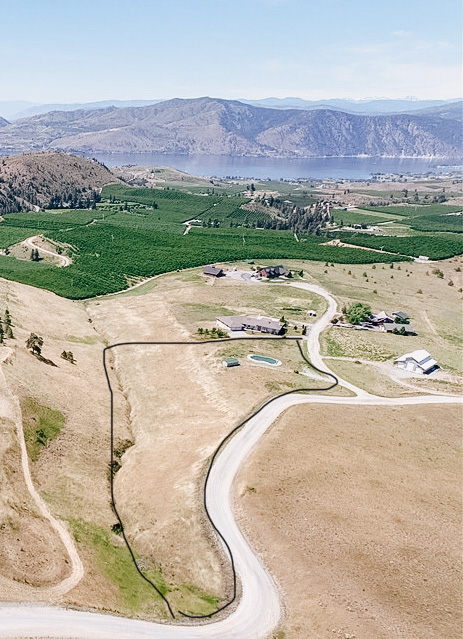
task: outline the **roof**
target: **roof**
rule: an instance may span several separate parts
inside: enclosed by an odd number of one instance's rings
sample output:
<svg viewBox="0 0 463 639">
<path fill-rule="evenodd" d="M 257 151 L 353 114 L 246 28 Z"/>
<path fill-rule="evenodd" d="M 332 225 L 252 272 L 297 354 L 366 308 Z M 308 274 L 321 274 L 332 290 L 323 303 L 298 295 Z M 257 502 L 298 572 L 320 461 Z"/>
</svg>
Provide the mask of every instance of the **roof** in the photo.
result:
<svg viewBox="0 0 463 639">
<path fill-rule="evenodd" d="M 215 319 L 231 329 L 241 329 L 243 326 L 243 322 L 244 316 L 219 316 Z"/>
<path fill-rule="evenodd" d="M 260 327 L 275 330 L 278 332 L 284 327 L 284 323 L 268 318 L 256 318 L 245 316 L 219 316 L 215 319 L 231 329 L 241 329 L 247 327 Z"/>
<path fill-rule="evenodd" d="M 402 311 L 393 311 L 392 315 L 398 317 L 402 319 L 409 319 L 410 316 L 406 313 Z"/>
<path fill-rule="evenodd" d="M 290 272 L 281 265 L 276 265 L 278 266 L 269 266 L 265 267 L 260 271 L 265 271 L 275 276 L 282 276 L 286 275 Z"/>
<path fill-rule="evenodd" d="M 419 349 L 410 353 L 407 353 L 400 357 L 395 360 L 397 362 L 404 362 L 412 358 L 423 370 L 428 370 L 432 368 L 437 365 L 437 363 L 428 352 L 423 349 Z"/>
<path fill-rule="evenodd" d="M 392 317 L 388 315 L 385 311 L 381 311 L 375 315 L 372 316 L 372 319 L 378 320 L 387 319 L 393 321 Z"/>
<path fill-rule="evenodd" d="M 205 274 L 217 276 L 223 273 L 223 269 L 211 266 L 205 266 L 203 269 L 203 274 Z"/>
<path fill-rule="evenodd" d="M 284 323 L 279 321 L 274 320 L 267 318 L 246 318 L 245 316 L 244 320 L 247 320 L 243 323 L 246 325 L 256 326 L 260 327 L 267 328 L 279 331 L 284 327 Z"/>
<path fill-rule="evenodd" d="M 235 357 L 228 357 L 222 360 L 228 364 L 239 364 L 239 360 Z"/>
<path fill-rule="evenodd" d="M 407 333 L 417 333 L 414 329 L 411 324 L 400 324 L 395 323 L 391 324 L 385 324 L 383 325 L 386 331 L 388 332 L 401 331 L 402 327 Z"/>
</svg>

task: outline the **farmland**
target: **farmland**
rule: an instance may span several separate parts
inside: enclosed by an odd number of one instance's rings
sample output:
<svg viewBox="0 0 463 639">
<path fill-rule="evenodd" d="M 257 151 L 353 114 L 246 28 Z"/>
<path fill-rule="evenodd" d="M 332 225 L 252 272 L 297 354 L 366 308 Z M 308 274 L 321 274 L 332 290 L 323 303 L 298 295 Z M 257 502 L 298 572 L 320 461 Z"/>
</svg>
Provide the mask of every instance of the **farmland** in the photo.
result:
<svg viewBox="0 0 463 639">
<path fill-rule="evenodd" d="M 43 215 L 27 213 L 9 214 L 6 225 L 0 225 L 0 245 L 3 231 L 20 234 L 14 238 L 24 239 L 23 230 L 28 229 L 26 236 L 41 233 L 52 241 L 67 245 L 74 264 L 64 269 L 58 269 L 48 264 L 0 256 L 0 270 L 3 277 L 50 290 L 65 297 L 80 299 L 121 290 L 138 279 L 148 278 L 161 273 L 219 261 L 224 262 L 249 259 L 266 261 L 289 259 L 308 259 L 347 263 L 388 262 L 407 259 L 402 256 L 384 255 L 323 245 L 325 237 L 307 236 L 296 242 L 292 233 L 287 231 L 264 231 L 247 228 L 218 228 L 196 227 L 183 237 L 184 227 L 178 223 L 165 223 L 158 228 L 158 209 L 136 217 L 132 212 L 118 210 L 104 215 L 99 208 L 91 216 L 96 222 L 89 221 L 89 211 L 60 211 Z M 61 214 L 65 218 L 60 222 Z"/>
<path fill-rule="evenodd" d="M 405 237 L 366 235 L 352 235 L 342 234 L 343 241 L 360 246 L 373 248 L 403 255 L 408 255 L 414 257 L 418 257 L 422 254 L 434 260 L 446 259 L 462 253 L 463 249 L 463 238 L 458 235 L 449 233 L 443 234 L 436 235 L 417 235 Z"/>
<path fill-rule="evenodd" d="M 382 225 L 381 235 L 341 230 L 333 225 L 314 234 L 265 229 L 261 227 L 280 213 L 259 203 L 262 194 L 273 193 L 284 199 L 285 205 L 310 206 L 314 201 L 334 197 L 321 192 L 319 185 L 277 182 L 235 183 L 207 181 L 166 170 L 161 173 L 164 186 L 160 187 L 155 181 L 152 188 L 114 184 L 102 188 L 101 201 L 91 209 L 64 209 L 6 214 L 0 224 L 0 249 L 6 249 L 30 236 L 41 234 L 73 260 L 70 266 L 61 269 L 43 259 L 37 262 L 16 258 L 28 255 L 27 251 L 12 251 L 10 255 L 0 255 L 0 271 L 5 278 L 47 289 L 68 298 L 81 299 L 120 291 L 135 283 L 162 273 L 216 262 L 308 260 L 347 264 L 405 261 L 423 254 L 432 259 L 444 259 L 461 253 L 463 239 L 460 233 L 440 231 L 459 231 L 461 216 L 457 215 L 461 207 L 448 204 L 372 206 L 365 205 L 355 210 L 331 209 L 336 224 Z M 337 238 L 350 245 L 373 249 L 377 252 L 325 244 L 331 238 Z M 184 183 L 186 187 L 175 188 L 168 183 L 169 175 L 176 186 Z M 197 219 L 190 228 L 184 223 Z M 428 229 L 438 233 L 426 233 Z"/>
</svg>

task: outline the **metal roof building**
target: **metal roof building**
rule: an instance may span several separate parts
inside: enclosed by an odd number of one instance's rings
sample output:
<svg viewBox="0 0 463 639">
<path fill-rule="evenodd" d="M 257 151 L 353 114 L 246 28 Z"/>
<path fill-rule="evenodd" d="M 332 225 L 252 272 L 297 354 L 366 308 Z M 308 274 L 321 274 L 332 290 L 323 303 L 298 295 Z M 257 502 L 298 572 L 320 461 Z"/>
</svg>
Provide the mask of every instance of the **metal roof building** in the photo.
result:
<svg viewBox="0 0 463 639">
<path fill-rule="evenodd" d="M 395 360 L 396 365 L 400 368 L 408 371 L 423 374 L 429 374 L 439 367 L 437 363 L 426 350 L 420 349 L 403 355 Z"/>
</svg>

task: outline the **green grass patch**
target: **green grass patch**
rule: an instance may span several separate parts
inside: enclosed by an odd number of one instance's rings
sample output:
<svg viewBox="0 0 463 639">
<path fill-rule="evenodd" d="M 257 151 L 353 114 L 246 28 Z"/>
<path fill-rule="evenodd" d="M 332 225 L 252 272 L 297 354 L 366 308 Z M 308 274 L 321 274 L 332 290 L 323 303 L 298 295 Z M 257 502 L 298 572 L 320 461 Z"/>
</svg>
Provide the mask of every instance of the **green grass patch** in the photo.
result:
<svg viewBox="0 0 463 639">
<path fill-rule="evenodd" d="M 71 519 L 69 522 L 76 541 L 92 550 L 95 556 L 97 567 L 113 584 L 117 586 L 121 602 L 124 606 L 124 610 L 132 613 L 152 611 L 154 601 L 157 611 L 163 614 L 164 606 L 161 598 L 148 583 L 141 578 L 136 569 L 126 546 L 112 544 L 110 533 L 107 529 L 82 519 Z M 144 570 L 147 577 L 153 581 L 162 594 L 166 596 L 169 590 L 160 569 L 151 566 Z"/>
<path fill-rule="evenodd" d="M 82 519 L 70 519 L 69 522 L 76 541 L 89 549 L 95 557 L 96 568 L 113 584 L 117 587 L 120 600 L 120 611 L 131 614 L 150 613 L 154 612 L 158 615 L 167 617 L 166 607 L 162 599 L 155 591 L 138 573 L 126 545 L 112 544 L 112 535 L 108 529 Z M 190 584 L 182 584 L 175 586 L 167 584 L 161 569 L 145 558 L 135 554 L 136 560 L 143 572 L 156 586 L 163 595 L 169 598 L 174 606 L 198 615 L 211 613 L 218 608 L 219 598 Z"/>
<path fill-rule="evenodd" d="M 103 340 L 97 336 L 90 336 L 82 337 L 71 335 L 67 335 L 66 340 L 73 343 L 79 343 L 83 344 L 92 345 L 99 343 Z"/>
<path fill-rule="evenodd" d="M 362 210 L 354 211 L 346 211 L 332 208 L 331 213 L 334 217 L 336 224 L 342 224 L 345 226 L 351 226 L 357 224 L 375 225 L 384 222 L 396 219 L 395 216 L 382 213 L 373 213 L 363 212 Z"/>
<path fill-rule="evenodd" d="M 24 436 L 29 457 L 32 461 L 36 461 L 44 447 L 51 441 L 57 437 L 65 424 L 65 417 L 61 412 L 42 405 L 33 398 L 26 398 L 21 401 L 21 407 L 23 419 Z"/>
<path fill-rule="evenodd" d="M 323 341 L 325 346 L 324 350 L 328 356 L 337 357 L 342 357 L 347 355 L 340 343 L 333 337 L 330 334 L 326 333 L 323 336 Z"/>
</svg>

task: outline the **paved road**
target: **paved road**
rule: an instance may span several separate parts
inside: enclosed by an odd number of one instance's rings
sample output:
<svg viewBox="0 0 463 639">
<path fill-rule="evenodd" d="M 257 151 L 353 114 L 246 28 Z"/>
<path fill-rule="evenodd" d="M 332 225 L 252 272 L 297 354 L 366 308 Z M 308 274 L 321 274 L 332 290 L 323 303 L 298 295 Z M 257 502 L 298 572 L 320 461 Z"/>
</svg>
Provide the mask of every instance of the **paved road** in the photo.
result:
<svg viewBox="0 0 463 639">
<path fill-rule="evenodd" d="M 342 382 L 356 393 L 355 397 L 291 395 L 279 398 L 267 406 L 236 435 L 219 455 L 211 473 L 206 497 L 210 514 L 217 526 L 225 535 L 235 558 L 236 570 L 242 585 L 242 595 L 238 605 L 227 618 L 200 626 L 170 625 L 132 620 L 106 615 L 42 606 L 1 605 L 0 610 L 0 638 L 29 637 L 96 639 L 232 639 L 266 639 L 277 624 L 281 614 L 281 606 L 277 589 L 272 579 L 241 533 L 235 521 L 232 509 L 232 485 L 239 468 L 267 429 L 283 411 L 291 406 L 308 403 L 327 404 L 385 406 L 428 404 L 449 404 L 462 403 L 462 398 L 447 396 L 426 396 L 399 398 L 386 398 L 373 396 L 350 384 Z M 326 367 L 320 356 L 318 336 L 336 311 L 336 302 L 329 293 L 320 287 L 302 283 L 291 284 L 320 294 L 328 301 L 328 311 L 313 326 L 307 340 L 308 349 L 313 362 L 322 369 Z"/>
</svg>

